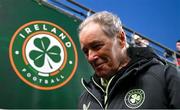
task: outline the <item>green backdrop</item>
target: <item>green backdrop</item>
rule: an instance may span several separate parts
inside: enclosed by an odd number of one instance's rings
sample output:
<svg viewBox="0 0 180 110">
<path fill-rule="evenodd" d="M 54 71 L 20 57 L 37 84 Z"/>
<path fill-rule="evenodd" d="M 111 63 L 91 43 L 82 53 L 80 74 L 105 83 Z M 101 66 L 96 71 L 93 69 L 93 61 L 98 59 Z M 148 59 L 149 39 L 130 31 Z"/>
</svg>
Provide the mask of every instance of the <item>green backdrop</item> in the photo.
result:
<svg viewBox="0 0 180 110">
<path fill-rule="evenodd" d="M 79 97 L 83 89 L 80 83 L 81 77 L 88 78 L 93 71 L 86 61 L 84 56 L 80 50 L 80 46 L 79 44 L 77 32 L 77 28 L 81 21 L 76 18 L 60 12 L 54 9 L 44 5 L 41 5 L 36 2 L 32 0 L 0 0 L 0 108 L 70 108 L 77 108 L 78 97 Z M 41 20 L 51 22 L 63 28 L 72 38 L 71 38 L 74 42 L 76 46 L 78 54 L 78 65 L 75 74 L 69 82 L 63 86 L 56 89 L 50 90 L 40 90 L 30 86 L 24 82 L 18 77 L 10 63 L 9 54 L 9 46 L 13 35 L 18 28 L 27 23 L 33 21 L 37 20 Z"/>
</svg>

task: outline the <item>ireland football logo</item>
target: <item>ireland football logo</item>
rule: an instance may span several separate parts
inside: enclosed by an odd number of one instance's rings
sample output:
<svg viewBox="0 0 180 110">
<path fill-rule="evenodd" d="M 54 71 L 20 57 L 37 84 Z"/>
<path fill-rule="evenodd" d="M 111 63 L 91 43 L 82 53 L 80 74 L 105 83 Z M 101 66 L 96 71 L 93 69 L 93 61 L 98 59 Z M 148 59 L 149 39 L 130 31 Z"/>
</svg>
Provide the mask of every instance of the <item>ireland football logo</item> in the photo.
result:
<svg viewBox="0 0 180 110">
<path fill-rule="evenodd" d="M 12 66 L 19 78 L 25 82 L 27 84 L 37 89 L 44 90 L 52 90 L 60 87 L 65 85 L 68 81 L 70 81 L 73 76 L 75 73 L 77 67 L 78 57 L 76 47 L 73 41 L 68 33 L 63 29 L 57 25 L 53 23 L 45 21 L 32 21 L 20 27 L 14 34 L 10 43 L 9 53 L 10 59 Z"/>
</svg>

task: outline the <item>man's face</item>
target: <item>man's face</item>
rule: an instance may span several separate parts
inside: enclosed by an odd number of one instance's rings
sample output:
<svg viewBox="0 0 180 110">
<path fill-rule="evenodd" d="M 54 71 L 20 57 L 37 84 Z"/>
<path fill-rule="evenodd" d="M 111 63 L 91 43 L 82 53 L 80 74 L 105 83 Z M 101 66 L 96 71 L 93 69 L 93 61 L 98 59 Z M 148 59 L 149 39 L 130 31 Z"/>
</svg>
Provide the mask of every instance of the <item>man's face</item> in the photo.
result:
<svg viewBox="0 0 180 110">
<path fill-rule="evenodd" d="M 80 41 L 81 47 L 86 56 L 87 59 L 94 69 L 97 75 L 104 78 L 108 78 L 118 71 L 122 57 L 120 56 L 122 56 L 120 39 L 116 36 L 111 38 L 111 37 L 106 36 L 99 25 L 94 23 L 91 23 L 89 24 L 83 28 L 79 35 L 80 37 Z"/>
<path fill-rule="evenodd" d="M 180 42 L 177 42 L 176 45 L 177 50 L 180 51 Z"/>
</svg>

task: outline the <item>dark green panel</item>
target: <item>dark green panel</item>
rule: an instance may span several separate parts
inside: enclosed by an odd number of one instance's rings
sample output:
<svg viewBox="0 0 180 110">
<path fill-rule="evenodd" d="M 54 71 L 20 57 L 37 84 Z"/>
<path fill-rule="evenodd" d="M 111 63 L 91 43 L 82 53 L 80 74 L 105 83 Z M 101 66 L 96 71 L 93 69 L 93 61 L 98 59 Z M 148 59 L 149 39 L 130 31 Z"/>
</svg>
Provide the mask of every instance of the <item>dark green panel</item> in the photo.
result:
<svg viewBox="0 0 180 110">
<path fill-rule="evenodd" d="M 93 71 L 87 63 L 80 49 L 77 32 L 77 28 L 80 22 L 79 20 L 75 18 L 59 12 L 47 6 L 40 5 L 36 2 L 32 0 L 0 0 L 0 108 L 77 108 L 77 101 L 79 96 L 82 91 L 82 87 L 80 83 L 81 77 L 88 77 Z M 69 34 L 74 43 L 75 44 L 78 56 L 77 68 L 74 75 L 71 80 L 61 87 L 55 89 L 49 90 L 41 90 L 33 87 L 21 80 L 15 72 L 10 62 L 9 56 L 10 44 L 12 37 L 19 27 L 25 24 L 34 21 L 38 21 L 45 21 L 53 23 L 61 27 L 65 31 Z M 66 65 L 66 72 L 64 69 L 63 73 L 65 77 L 72 69 Z M 67 50 L 67 53 L 73 56 L 73 50 Z M 18 41 L 14 48 L 21 48 L 21 46 L 16 46 L 20 44 Z M 20 57 L 18 60 L 16 57 L 15 61 L 21 64 Z M 71 57 L 67 57 L 68 60 Z M 21 57 L 21 55 L 18 56 Z"/>
</svg>

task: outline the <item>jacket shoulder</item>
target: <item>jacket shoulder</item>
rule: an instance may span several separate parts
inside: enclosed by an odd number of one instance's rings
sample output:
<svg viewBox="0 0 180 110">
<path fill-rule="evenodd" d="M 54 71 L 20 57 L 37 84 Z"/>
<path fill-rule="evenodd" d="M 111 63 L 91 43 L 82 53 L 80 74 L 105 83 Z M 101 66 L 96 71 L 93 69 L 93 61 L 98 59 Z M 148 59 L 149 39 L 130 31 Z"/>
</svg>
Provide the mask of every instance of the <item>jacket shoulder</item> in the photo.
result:
<svg viewBox="0 0 180 110">
<path fill-rule="evenodd" d="M 180 73 L 174 66 L 170 65 L 163 65 L 159 64 L 157 65 L 153 65 L 148 71 L 154 78 L 155 76 L 157 80 L 159 80 L 162 86 L 163 87 L 165 88 L 169 104 L 169 108 L 180 108 L 180 101 L 179 103 L 180 95 Z"/>
<path fill-rule="evenodd" d="M 147 72 L 146 73 L 155 79 L 156 79 L 156 81 L 160 82 L 163 87 L 165 87 L 166 81 L 166 74 L 169 74 L 169 72 L 172 72 L 167 70 L 171 67 L 168 65 L 164 65 L 160 63 L 157 63 L 152 65 L 147 69 Z"/>
</svg>

